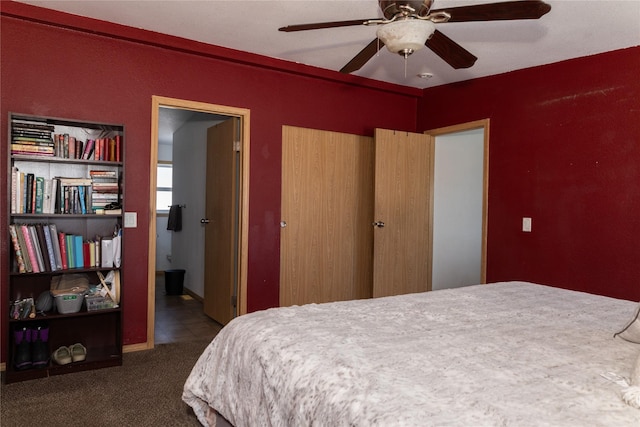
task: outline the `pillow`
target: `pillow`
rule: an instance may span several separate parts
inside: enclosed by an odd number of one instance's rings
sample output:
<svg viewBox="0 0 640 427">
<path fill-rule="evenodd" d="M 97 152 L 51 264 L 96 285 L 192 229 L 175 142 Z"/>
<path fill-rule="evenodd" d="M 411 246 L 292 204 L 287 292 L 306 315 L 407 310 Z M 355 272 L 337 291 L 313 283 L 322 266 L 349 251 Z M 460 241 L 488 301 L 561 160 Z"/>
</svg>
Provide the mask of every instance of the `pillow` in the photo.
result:
<svg viewBox="0 0 640 427">
<path fill-rule="evenodd" d="M 635 314 L 631 320 L 621 331 L 613 335 L 615 336 L 619 336 L 624 339 L 631 342 L 635 343 L 640 344 L 640 303 L 637 308 Z"/>
</svg>

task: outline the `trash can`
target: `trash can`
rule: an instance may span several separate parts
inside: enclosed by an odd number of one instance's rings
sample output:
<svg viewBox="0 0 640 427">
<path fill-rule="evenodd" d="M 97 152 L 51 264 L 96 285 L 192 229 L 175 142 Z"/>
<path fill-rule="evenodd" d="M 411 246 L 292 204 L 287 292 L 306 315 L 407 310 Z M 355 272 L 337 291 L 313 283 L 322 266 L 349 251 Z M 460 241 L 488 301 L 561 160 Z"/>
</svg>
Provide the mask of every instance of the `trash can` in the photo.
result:
<svg viewBox="0 0 640 427">
<path fill-rule="evenodd" d="M 183 295 L 183 286 L 185 271 L 184 269 L 174 269 L 172 270 L 165 270 L 165 287 L 166 295 Z"/>
</svg>

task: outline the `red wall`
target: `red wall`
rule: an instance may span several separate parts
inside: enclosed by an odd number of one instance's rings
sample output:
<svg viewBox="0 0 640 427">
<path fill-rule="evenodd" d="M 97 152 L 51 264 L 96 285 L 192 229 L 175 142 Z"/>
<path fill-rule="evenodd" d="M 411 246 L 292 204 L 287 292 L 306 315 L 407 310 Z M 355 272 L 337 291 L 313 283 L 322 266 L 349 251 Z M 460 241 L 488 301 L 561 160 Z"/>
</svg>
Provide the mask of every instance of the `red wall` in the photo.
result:
<svg viewBox="0 0 640 427">
<path fill-rule="evenodd" d="M 637 47 L 427 90 L 419 110 L 419 129 L 429 129 L 487 118 L 491 119 L 490 130 L 487 281 L 525 280 L 633 300 L 640 299 L 640 49 Z M 532 217 L 532 233 L 521 232 L 522 217 Z"/>
<path fill-rule="evenodd" d="M 635 48 L 427 90 L 423 99 L 420 91 L 372 82 L 335 73 L 50 11 L 3 0 L 0 27 L 1 80 L 0 133 L 6 136 L 8 111 L 124 124 L 126 128 L 127 210 L 138 212 L 138 228 L 126 230 L 124 253 L 125 276 L 124 335 L 126 344 L 146 342 L 148 210 L 151 96 L 157 95 L 251 109 L 251 127 L 248 310 L 253 311 L 278 305 L 281 142 L 281 126 L 285 124 L 372 136 L 375 127 L 413 131 L 427 129 L 485 118 L 491 118 L 488 256 L 488 280 L 528 280 L 636 300 L 640 299 L 640 251 L 636 240 L 640 235 L 640 82 L 640 49 Z M 0 224 L 7 222 L 7 142 L 3 136 L 0 152 L 1 201 Z M 0 275 L 5 293 L 9 248 L 3 243 L 0 247 Z M 533 217 L 533 233 L 526 234 L 520 231 L 522 216 Z M 6 314 L 0 314 L 5 343 Z M 7 242 L 7 230 L 0 228 L 0 240 Z"/>
<path fill-rule="evenodd" d="M 7 136 L 7 114 L 12 112 L 125 124 L 126 210 L 138 212 L 138 228 L 126 229 L 124 248 L 124 344 L 146 342 L 147 272 L 148 253 L 151 96 L 157 95 L 250 109 L 251 128 L 248 297 L 248 311 L 278 306 L 281 143 L 281 127 L 285 124 L 372 136 L 374 127 L 414 131 L 416 127 L 416 110 L 421 91 L 390 85 L 365 82 L 355 77 L 201 44 L 171 37 L 3 1 L 0 39 L 1 65 L 1 134 Z M 3 136 L 0 153 L 1 201 L 0 224 L 7 222 L 7 139 Z M 8 264 L 8 245 L 2 244 L 0 251 L 0 275 L 5 293 Z M 7 230 L 2 226 L 0 236 L 2 242 L 7 242 Z M 4 335 L 7 315 L 1 314 Z M 91 29 L 100 34 L 91 34 L 83 29 Z"/>
</svg>

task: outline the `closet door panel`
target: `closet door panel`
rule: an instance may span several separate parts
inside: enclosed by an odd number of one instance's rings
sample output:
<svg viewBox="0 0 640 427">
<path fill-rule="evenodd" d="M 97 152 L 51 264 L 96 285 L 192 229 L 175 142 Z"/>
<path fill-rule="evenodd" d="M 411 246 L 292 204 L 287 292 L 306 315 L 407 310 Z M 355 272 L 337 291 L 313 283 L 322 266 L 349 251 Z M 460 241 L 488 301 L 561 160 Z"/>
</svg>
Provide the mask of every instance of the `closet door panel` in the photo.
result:
<svg viewBox="0 0 640 427">
<path fill-rule="evenodd" d="M 375 129 L 375 200 L 374 219 L 379 225 L 374 227 L 373 297 L 378 297 L 431 290 L 429 285 L 430 273 L 430 235 L 429 235 L 431 188 L 430 179 L 431 157 L 430 140 L 427 135 L 389 130 Z"/>
<path fill-rule="evenodd" d="M 372 245 L 371 219 L 373 215 L 373 138 L 334 132 L 283 126 L 282 176 L 280 287 L 280 305 L 285 306 L 364 298 L 371 297 L 372 269 L 371 265 Z"/>
</svg>

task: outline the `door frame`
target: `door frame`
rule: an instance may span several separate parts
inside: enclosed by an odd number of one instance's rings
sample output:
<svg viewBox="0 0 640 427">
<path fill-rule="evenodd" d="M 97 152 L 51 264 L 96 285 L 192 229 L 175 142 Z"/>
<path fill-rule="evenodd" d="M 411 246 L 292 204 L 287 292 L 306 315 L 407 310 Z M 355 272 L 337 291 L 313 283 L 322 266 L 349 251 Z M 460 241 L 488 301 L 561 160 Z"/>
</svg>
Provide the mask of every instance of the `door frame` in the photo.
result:
<svg viewBox="0 0 640 427">
<path fill-rule="evenodd" d="M 156 236 L 156 166 L 158 159 L 158 139 L 159 111 L 160 107 L 175 108 L 239 118 L 241 122 L 240 127 L 240 181 L 239 185 L 240 201 L 238 215 L 239 233 L 238 258 L 238 289 L 237 314 L 242 315 L 247 313 L 247 280 L 248 258 L 249 186 L 250 152 L 250 110 L 247 109 L 152 95 L 152 100 L 149 201 L 149 235 L 148 252 L 147 333 L 147 348 L 153 348 L 155 343 L 155 312 Z"/>
<path fill-rule="evenodd" d="M 430 223 L 433 224 L 434 208 L 434 190 L 435 150 L 435 143 L 436 137 L 444 135 L 477 129 L 483 129 L 484 142 L 483 177 L 482 227 L 481 250 L 481 284 L 486 283 L 487 240 L 488 217 L 488 191 L 489 169 L 489 142 L 490 118 L 475 121 L 424 131 L 430 138 L 432 154 L 431 159 L 431 178 L 430 183 L 431 187 L 430 191 L 431 195 L 430 212 Z M 430 249 L 430 253 L 433 253 L 433 227 L 430 227 L 429 233 Z M 429 271 L 432 271 L 432 267 L 433 257 L 429 257 Z M 429 281 L 429 286 L 432 287 L 432 279 L 430 276 Z"/>
</svg>

